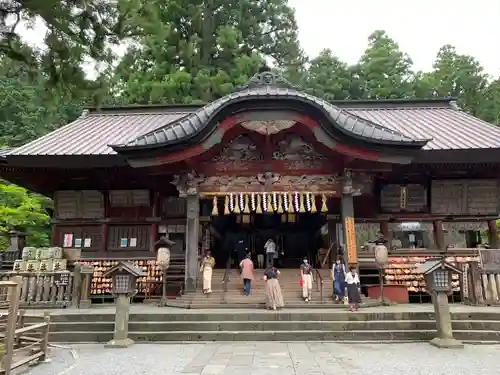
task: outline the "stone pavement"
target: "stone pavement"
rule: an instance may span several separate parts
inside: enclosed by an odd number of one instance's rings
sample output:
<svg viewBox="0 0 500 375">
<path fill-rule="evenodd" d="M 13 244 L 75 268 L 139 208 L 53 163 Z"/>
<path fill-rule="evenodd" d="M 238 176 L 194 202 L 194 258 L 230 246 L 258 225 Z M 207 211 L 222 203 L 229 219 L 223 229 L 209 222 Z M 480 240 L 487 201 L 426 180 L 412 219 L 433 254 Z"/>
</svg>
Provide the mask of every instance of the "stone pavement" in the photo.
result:
<svg viewBox="0 0 500 375">
<path fill-rule="evenodd" d="M 440 350 L 425 343 L 401 344 L 354 344 L 303 342 L 285 343 L 279 342 L 243 343 L 169 344 L 137 344 L 127 349 L 104 349 L 102 344 L 76 345 L 69 348 L 53 348 L 52 361 L 32 368 L 23 374 L 36 375 L 204 375 L 398 375 L 497 375 L 499 371 L 500 346 L 468 346 L 463 350 Z"/>
</svg>

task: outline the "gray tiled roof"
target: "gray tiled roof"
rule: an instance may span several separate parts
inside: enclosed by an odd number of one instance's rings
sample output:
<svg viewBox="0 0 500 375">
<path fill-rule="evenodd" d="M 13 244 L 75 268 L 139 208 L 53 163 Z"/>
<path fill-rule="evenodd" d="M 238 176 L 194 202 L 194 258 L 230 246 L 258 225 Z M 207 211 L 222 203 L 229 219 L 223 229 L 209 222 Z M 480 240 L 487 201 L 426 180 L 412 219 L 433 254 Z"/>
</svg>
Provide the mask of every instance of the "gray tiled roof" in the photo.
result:
<svg viewBox="0 0 500 375">
<path fill-rule="evenodd" d="M 10 151 L 9 155 L 91 155 L 116 154 L 116 152 L 107 145 L 130 141 L 145 133 L 149 132 L 186 116 L 191 112 L 182 112 L 182 108 L 174 112 L 167 108 L 156 108 L 146 111 L 139 110 L 91 112 L 73 122 L 27 144 Z"/>
<path fill-rule="evenodd" d="M 113 145 L 115 149 L 138 148 L 146 146 L 153 146 L 174 143 L 193 135 L 202 130 L 219 111 L 230 104 L 260 100 L 270 101 L 275 100 L 290 100 L 305 103 L 320 109 L 330 118 L 331 123 L 338 126 L 343 132 L 355 137 L 375 143 L 388 144 L 404 144 L 425 143 L 428 139 L 411 137 L 400 131 L 383 126 L 374 121 L 363 118 L 316 97 L 297 90 L 278 76 L 270 72 L 263 72 L 254 76 L 246 86 L 207 105 L 200 108 L 188 116 L 163 127 L 144 134 L 126 143 Z"/>
<path fill-rule="evenodd" d="M 432 138 L 422 149 L 427 150 L 486 149 L 500 149 L 500 128 L 469 115 L 453 106 L 448 100 L 434 101 L 405 101 L 389 102 L 384 100 L 365 102 L 336 102 L 335 106 L 352 115 L 381 124 L 386 128 L 405 134 L 410 138 Z M 109 144 L 124 144 L 135 141 L 139 136 L 161 128 L 197 111 L 200 107 L 176 107 L 135 107 L 108 109 L 91 113 L 69 124 L 25 145 L 12 150 L 2 150 L 3 155 L 84 155 L 116 154 Z"/>
</svg>

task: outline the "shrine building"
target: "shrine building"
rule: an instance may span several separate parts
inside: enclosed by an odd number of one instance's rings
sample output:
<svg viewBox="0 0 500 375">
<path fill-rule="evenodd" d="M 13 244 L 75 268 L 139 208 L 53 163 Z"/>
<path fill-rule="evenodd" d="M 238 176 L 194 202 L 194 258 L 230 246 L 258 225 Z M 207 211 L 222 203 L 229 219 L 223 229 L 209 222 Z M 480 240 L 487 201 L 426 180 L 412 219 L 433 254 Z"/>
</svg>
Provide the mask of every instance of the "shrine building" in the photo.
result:
<svg viewBox="0 0 500 375">
<path fill-rule="evenodd" d="M 342 247 L 345 262 L 360 267 L 362 284 L 376 284 L 378 272 L 368 242 L 383 233 L 391 250 L 391 261 L 385 275 L 386 282 L 405 285 L 410 293 L 420 293 L 424 280 L 411 272 L 400 272 L 400 264 L 414 264 L 417 260 L 446 251 L 458 261 L 474 257 L 478 246 L 498 247 L 496 223 L 499 214 L 500 128 L 467 114 L 448 99 L 341 101 L 330 103 L 301 91 L 270 71 L 263 71 L 232 93 L 205 105 L 128 106 L 85 110 L 77 120 L 23 146 L 3 151 L 0 157 L 1 178 L 54 198 L 55 207 L 52 219 L 51 245 L 81 249 L 82 257 L 96 268 L 91 293 L 105 295 L 111 286 L 98 274 L 116 259 L 132 260 L 144 267 L 153 267 L 158 240 L 164 235 L 173 241 L 172 258 L 179 267 L 171 275 L 185 292 L 194 291 L 199 277 L 199 259 L 204 250 L 211 249 L 218 269 L 228 266 L 237 241 L 243 239 L 254 254 L 260 253 L 269 237 L 277 242 L 279 267 L 297 269 L 306 255 L 316 267 L 329 268 Z M 148 271 L 151 280 L 143 280 L 138 293 L 152 293 L 149 287 L 160 279 L 154 271 Z"/>
</svg>

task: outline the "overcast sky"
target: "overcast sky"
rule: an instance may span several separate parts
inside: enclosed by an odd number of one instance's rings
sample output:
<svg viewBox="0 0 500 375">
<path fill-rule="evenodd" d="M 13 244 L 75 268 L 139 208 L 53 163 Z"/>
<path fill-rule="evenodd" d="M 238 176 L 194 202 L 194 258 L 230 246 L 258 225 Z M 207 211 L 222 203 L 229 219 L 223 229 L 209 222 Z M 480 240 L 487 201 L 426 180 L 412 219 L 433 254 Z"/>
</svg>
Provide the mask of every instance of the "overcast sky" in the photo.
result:
<svg viewBox="0 0 500 375">
<path fill-rule="evenodd" d="M 389 36 L 399 43 L 400 47 L 412 57 L 415 70 L 431 70 L 436 54 L 440 47 L 446 44 L 454 45 L 459 53 L 472 55 L 481 62 L 487 73 L 500 77 L 500 0 L 332 0 L 289 0 L 290 4 L 295 7 L 299 28 L 299 36 L 303 47 L 310 56 L 315 56 L 322 48 L 330 48 L 336 56 L 349 63 L 353 63 L 358 60 L 367 44 L 367 38 L 374 30 L 381 29 L 386 30 Z"/>
<path fill-rule="evenodd" d="M 397 41 L 402 49 L 410 55 L 414 62 L 414 70 L 431 70 L 436 54 L 440 47 L 446 44 L 453 44 L 460 53 L 472 55 L 481 62 L 487 73 L 494 76 L 500 76 L 500 0 L 342 0 L 288 0 L 295 9 L 299 27 L 299 36 L 303 47 L 309 56 L 315 56 L 323 48 L 330 48 L 336 56 L 349 63 L 356 63 L 366 47 L 368 37 L 374 30 L 381 29 L 386 30 L 391 38 Z M 37 29 L 26 32 L 26 38 L 33 43 L 40 43 L 44 35 Z"/>
</svg>

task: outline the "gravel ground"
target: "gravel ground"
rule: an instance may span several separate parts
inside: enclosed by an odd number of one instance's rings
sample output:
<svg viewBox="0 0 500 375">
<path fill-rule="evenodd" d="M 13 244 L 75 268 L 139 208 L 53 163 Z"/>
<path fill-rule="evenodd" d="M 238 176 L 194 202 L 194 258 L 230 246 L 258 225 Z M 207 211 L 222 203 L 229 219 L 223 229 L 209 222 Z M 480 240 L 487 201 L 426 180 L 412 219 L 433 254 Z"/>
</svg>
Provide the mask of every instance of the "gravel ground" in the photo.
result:
<svg viewBox="0 0 500 375">
<path fill-rule="evenodd" d="M 53 348 L 50 362 L 27 369 L 22 373 L 32 375 L 210 375 L 366 375 L 497 375 L 499 371 L 500 346 L 467 346 L 462 350 L 440 350 L 425 343 L 405 344 L 350 344 L 303 342 L 286 343 L 274 342 L 236 343 L 179 344 L 137 344 L 127 349 L 104 349 L 102 345 L 75 345 L 70 348 Z"/>
</svg>

